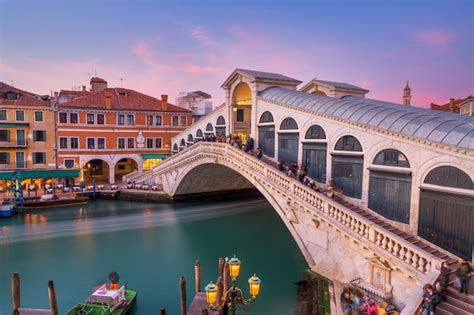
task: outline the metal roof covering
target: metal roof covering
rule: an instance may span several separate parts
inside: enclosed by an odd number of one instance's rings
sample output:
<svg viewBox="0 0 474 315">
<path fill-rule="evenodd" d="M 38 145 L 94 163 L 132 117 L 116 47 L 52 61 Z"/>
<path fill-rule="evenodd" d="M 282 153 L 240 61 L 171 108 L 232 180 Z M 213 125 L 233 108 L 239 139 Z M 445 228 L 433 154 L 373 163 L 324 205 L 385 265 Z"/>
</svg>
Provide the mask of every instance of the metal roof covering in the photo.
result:
<svg viewBox="0 0 474 315">
<path fill-rule="evenodd" d="M 369 92 L 369 91 L 360 87 L 350 84 L 342 82 L 338 82 L 332 81 L 320 80 L 315 78 L 311 81 L 314 82 L 319 83 L 335 87 L 336 88 L 348 90 L 352 90 L 366 92 L 366 93 Z"/>
<path fill-rule="evenodd" d="M 348 96 L 341 98 L 335 98 L 305 93 L 293 90 L 276 87 L 271 87 L 259 93 L 259 97 L 265 100 L 279 102 L 285 105 L 308 110 L 318 113 L 325 114 L 389 130 L 403 134 L 446 144 L 474 150 L 474 117 L 455 114 L 376 100 L 352 96 Z"/>
<path fill-rule="evenodd" d="M 301 83 L 302 81 L 293 78 L 277 73 L 266 72 L 260 71 L 250 70 L 237 68 L 235 71 L 247 74 L 252 77 L 256 79 L 266 80 L 290 82 Z"/>
</svg>

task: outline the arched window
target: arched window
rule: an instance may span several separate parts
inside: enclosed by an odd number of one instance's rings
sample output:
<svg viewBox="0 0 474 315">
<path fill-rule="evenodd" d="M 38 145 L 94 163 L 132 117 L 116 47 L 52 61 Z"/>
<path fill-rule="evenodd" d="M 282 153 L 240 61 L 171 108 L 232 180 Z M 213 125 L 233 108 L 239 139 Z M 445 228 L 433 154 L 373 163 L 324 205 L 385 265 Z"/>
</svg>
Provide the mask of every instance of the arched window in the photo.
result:
<svg viewBox="0 0 474 315">
<path fill-rule="evenodd" d="M 188 134 L 187 141 L 189 142 L 193 142 L 193 138 L 192 134 Z"/>
<path fill-rule="evenodd" d="M 185 145 L 185 140 L 183 139 L 181 139 L 180 144 L 180 146 L 184 147 Z"/>
<path fill-rule="evenodd" d="M 225 118 L 223 116 L 220 116 L 217 118 L 216 125 L 222 126 L 223 125 L 225 125 Z"/>
<path fill-rule="evenodd" d="M 471 259 L 472 251 L 474 244 L 474 193 L 474 185 L 472 180 L 468 174 L 456 167 L 452 166 L 441 166 L 435 168 L 428 173 L 420 190 L 419 215 L 418 232 L 420 236 L 447 250 L 464 259 Z M 470 190 L 472 195 L 468 195 L 456 189 Z"/>
<path fill-rule="evenodd" d="M 198 129 L 196 133 L 196 137 L 199 138 L 203 138 L 203 133 L 201 129 Z"/>
<path fill-rule="evenodd" d="M 357 151 L 361 152 L 362 151 L 362 147 L 360 143 L 355 137 L 348 135 L 341 137 L 337 142 L 335 146 L 335 150 L 342 151 Z"/>
<path fill-rule="evenodd" d="M 259 122 L 260 123 L 269 123 L 274 122 L 274 120 L 273 116 L 270 111 L 265 111 L 261 116 Z"/>
<path fill-rule="evenodd" d="M 410 168 L 408 160 L 404 154 L 395 149 L 385 149 L 378 153 L 374 159 L 373 164 L 376 165 L 390 166 L 395 168 L 370 168 L 368 206 L 370 209 L 387 218 L 402 223 L 409 224 L 410 216 L 412 177 L 410 172 L 399 168 Z"/>
<path fill-rule="evenodd" d="M 298 130 L 298 126 L 296 122 L 293 118 L 290 117 L 286 117 L 282 122 L 280 126 L 280 130 L 294 130 L 294 129 Z"/>
<path fill-rule="evenodd" d="M 466 189 L 474 189 L 472 181 L 468 174 L 461 170 L 455 167 L 451 166 L 440 166 L 430 171 L 426 177 L 423 183 L 441 186 L 457 188 Z"/>
<path fill-rule="evenodd" d="M 175 143 L 173 146 L 173 151 L 178 151 L 178 145 Z"/>
<path fill-rule="evenodd" d="M 326 135 L 322 127 L 318 125 L 312 125 L 307 131 L 305 137 L 305 139 L 326 139 Z"/>
<path fill-rule="evenodd" d="M 213 127 L 211 123 L 208 123 L 206 126 L 206 132 L 213 132 Z"/>
<path fill-rule="evenodd" d="M 378 153 L 373 162 L 373 164 L 377 165 L 381 165 L 399 167 L 404 167 L 409 168 L 410 166 L 409 162 L 405 155 L 401 152 L 395 149 L 386 149 Z"/>
</svg>

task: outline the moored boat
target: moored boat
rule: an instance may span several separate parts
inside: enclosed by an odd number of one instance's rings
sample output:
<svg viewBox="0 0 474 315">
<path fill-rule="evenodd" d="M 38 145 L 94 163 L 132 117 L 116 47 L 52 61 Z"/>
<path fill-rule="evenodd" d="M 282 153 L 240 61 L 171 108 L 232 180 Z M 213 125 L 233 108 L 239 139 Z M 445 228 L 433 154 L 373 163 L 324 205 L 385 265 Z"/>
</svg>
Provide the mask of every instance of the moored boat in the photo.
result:
<svg viewBox="0 0 474 315">
<path fill-rule="evenodd" d="M 104 284 L 97 289 L 87 298 L 85 302 L 77 305 L 65 314 L 70 315 L 124 315 L 129 313 L 137 298 L 137 292 L 131 289 L 127 289 L 125 285 L 119 286 L 119 276 L 117 272 L 112 272 L 109 274 L 110 284 Z"/>
<path fill-rule="evenodd" d="M 28 200 L 23 203 L 23 208 L 44 208 L 51 207 L 66 206 L 82 204 L 87 203 L 90 198 L 86 196 L 72 195 L 65 195 L 59 196 L 51 194 L 46 194 L 37 199 Z"/>
<path fill-rule="evenodd" d="M 4 200 L 0 205 L 0 217 L 11 217 L 14 213 L 15 207 L 13 202 L 8 200 Z"/>
</svg>

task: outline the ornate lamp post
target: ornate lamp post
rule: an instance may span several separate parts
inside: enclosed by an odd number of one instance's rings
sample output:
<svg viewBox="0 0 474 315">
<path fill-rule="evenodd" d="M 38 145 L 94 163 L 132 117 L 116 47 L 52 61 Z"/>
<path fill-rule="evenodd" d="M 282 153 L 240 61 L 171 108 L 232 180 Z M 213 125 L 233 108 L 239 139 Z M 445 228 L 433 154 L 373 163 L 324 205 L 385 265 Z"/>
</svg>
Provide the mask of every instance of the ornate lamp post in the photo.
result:
<svg viewBox="0 0 474 315">
<path fill-rule="evenodd" d="M 239 276 L 241 261 L 235 256 L 228 261 L 229 269 L 229 274 L 232 280 L 232 286 L 225 292 L 223 292 L 221 301 L 217 301 L 218 287 L 211 281 L 205 288 L 207 302 L 213 311 L 222 311 L 227 306 L 230 311 L 235 315 L 235 312 L 237 304 L 248 305 L 254 302 L 259 293 L 261 281 L 255 274 L 248 280 L 250 297 L 248 300 L 244 298 L 242 290 L 236 286 L 236 278 Z"/>
</svg>

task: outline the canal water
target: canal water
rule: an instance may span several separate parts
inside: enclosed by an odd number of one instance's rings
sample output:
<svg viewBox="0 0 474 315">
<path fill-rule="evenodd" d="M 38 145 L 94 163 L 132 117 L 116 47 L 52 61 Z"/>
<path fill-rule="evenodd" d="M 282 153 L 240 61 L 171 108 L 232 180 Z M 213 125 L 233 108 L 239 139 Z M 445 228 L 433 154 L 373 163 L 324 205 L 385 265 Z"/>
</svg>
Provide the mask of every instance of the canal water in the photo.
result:
<svg viewBox="0 0 474 315">
<path fill-rule="evenodd" d="M 202 266 L 202 288 L 211 280 L 217 280 L 217 258 L 237 254 L 242 263 L 238 284 L 247 295 L 248 290 L 247 279 L 255 272 L 262 280 L 261 294 L 253 305 L 246 307 L 239 306 L 238 314 L 292 314 L 296 303 L 296 282 L 302 280 L 307 265 L 295 242 L 276 213 L 266 201 L 258 197 L 222 200 L 217 197 L 214 201 L 185 202 L 170 204 L 98 200 L 82 206 L 66 207 L 30 212 L 11 218 L 0 219 L 0 315 L 11 314 L 11 274 L 19 271 L 21 279 L 21 302 L 23 307 L 48 307 L 47 281 L 54 280 L 61 314 L 85 299 L 94 287 L 106 282 L 109 271 L 118 271 L 128 287 L 136 289 L 139 295 L 133 314 L 158 314 L 161 308 L 166 308 L 169 315 L 179 314 L 179 276 L 184 275 L 188 281 L 187 292 L 189 305 L 193 296 L 194 284 L 194 261 L 200 259 Z"/>
</svg>

